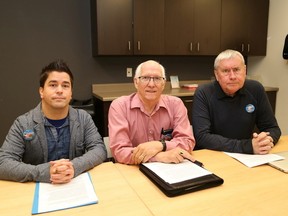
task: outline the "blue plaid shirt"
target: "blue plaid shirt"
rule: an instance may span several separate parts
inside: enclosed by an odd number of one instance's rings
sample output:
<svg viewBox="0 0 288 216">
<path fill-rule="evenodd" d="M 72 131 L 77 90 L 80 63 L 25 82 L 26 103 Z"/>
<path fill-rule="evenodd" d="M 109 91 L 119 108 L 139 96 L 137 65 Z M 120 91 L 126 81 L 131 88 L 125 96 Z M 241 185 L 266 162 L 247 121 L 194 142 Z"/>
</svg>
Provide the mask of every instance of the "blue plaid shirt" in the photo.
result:
<svg viewBox="0 0 288 216">
<path fill-rule="evenodd" d="M 70 136 L 69 120 L 68 116 L 67 118 L 59 120 L 52 120 L 45 118 L 45 124 L 44 122 L 46 137 L 47 137 L 48 151 L 48 161 L 52 161 L 62 159 L 69 159 Z"/>
</svg>

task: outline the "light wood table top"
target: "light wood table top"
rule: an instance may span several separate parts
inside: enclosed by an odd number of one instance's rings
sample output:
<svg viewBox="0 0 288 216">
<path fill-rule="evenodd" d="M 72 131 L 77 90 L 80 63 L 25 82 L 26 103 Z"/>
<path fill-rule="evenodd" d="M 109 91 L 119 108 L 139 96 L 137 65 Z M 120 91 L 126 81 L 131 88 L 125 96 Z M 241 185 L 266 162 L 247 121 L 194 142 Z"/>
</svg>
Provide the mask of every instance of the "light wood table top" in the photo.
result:
<svg viewBox="0 0 288 216">
<path fill-rule="evenodd" d="M 264 216 L 269 215 L 287 215 L 288 211 L 288 175 L 271 167 L 268 165 L 264 165 L 252 168 L 249 168 L 222 152 L 207 150 L 201 150 L 192 152 L 196 159 L 203 162 L 206 168 L 224 179 L 224 185 L 171 198 L 167 197 L 145 176 L 139 170 L 138 166 L 129 166 L 121 164 L 115 164 L 134 190 L 154 215 L 195 215 L 199 216 L 206 215 L 221 215 L 254 216 L 259 215 Z M 288 136 L 282 137 L 279 142 L 274 148 L 272 152 L 278 152 L 288 150 Z"/>
<path fill-rule="evenodd" d="M 171 198 L 167 197 L 145 176 L 139 170 L 139 166 L 132 166 L 108 162 L 100 165 L 91 170 L 90 173 L 96 193 L 99 199 L 99 204 L 41 214 L 42 215 L 53 216 L 94 215 L 129 215 L 133 216 L 160 215 L 201 215 L 225 215 L 250 216 L 259 215 L 263 216 L 270 215 L 286 215 L 288 211 L 288 189 L 287 185 L 288 181 L 288 175 L 281 172 L 267 165 L 263 165 L 255 168 L 248 168 L 232 158 L 221 152 L 206 150 L 194 151 L 193 155 L 204 164 L 206 168 L 224 179 L 224 185 Z M 0 212 L 1 216 L 25 216 L 31 215 L 35 186 L 35 182 L 21 183 L 0 180 Z M 273 149 L 272 153 L 288 150 L 288 136 L 282 136 L 278 144 Z"/>
<path fill-rule="evenodd" d="M 271 153 L 275 153 L 284 151 L 288 151 L 288 135 L 284 136 L 281 136 L 277 144 L 272 148 Z"/>
<path fill-rule="evenodd" d="M 71 216 L 75 215 L 96 216 L 100 215 L 101 216 L 121 215 L 130 216 L 141 215 L 145 216 L 152 215 L 149 210 L 144 204 L 122 176 L 120 172 L 112 162 L 108 162 L 100 165 L 91 170 L 90 173 L 93 183 L 95 191 L 99 199 L 99 204 L 91 205 L 81 207 L 41 214 L 46 216 Z M 31 182 L 27 183 L 20 183 L 0 180 L 0 216 L 27 216 L 31 215 L 32 206 L 35 187 L 35 183 Z"/>
</svg>

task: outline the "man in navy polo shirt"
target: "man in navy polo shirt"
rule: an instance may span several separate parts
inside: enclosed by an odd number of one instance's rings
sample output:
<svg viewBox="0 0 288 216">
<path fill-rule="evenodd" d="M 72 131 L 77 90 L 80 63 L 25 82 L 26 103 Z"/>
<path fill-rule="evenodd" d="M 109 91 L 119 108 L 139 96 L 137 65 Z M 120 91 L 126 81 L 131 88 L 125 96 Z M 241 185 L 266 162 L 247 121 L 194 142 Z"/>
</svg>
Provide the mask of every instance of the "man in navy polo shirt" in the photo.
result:
<svg viewBox="0 0 288 216">
<path fill-rule="evenodd" d="M 215 81 L 201 86 L 197 89 L 194 96 L 192 114 L 192 122 L 194 134 L 196 141 L 196 149 L 202 149 L 202 148 L 229 152 L 255 154 L 267 154 L 280 138 L 281 132 L 264 89 L 264 87 L 257 81 L 246 79 L 246 66 L 242 54 L 234 50 L 226 50 L 219 54 L 215 60 L 214 67 Z M 255 129 L 257 127 L 260 132 L 256 134 Z"/>
</svg>

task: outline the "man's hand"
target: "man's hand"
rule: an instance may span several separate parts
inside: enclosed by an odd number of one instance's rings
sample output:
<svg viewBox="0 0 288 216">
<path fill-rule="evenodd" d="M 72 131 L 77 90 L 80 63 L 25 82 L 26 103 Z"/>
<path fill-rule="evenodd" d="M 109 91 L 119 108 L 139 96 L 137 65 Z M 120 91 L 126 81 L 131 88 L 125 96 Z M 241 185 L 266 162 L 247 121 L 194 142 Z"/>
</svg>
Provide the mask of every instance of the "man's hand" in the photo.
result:
<svg viewBox="0 0 288 216">
<path fill-rule="evenodd" d="M 70 182 L 74 176 L 74 168 L 72 162 L 67 159 L 60 159 L 62 160 L 52 161 L 50 163 L 50 179 L 52 184 L 61 184 Z"/>
<path fill-rule="evenodd" d="M 163 147 L 162 143 L 159 141 L 149 141 L 151 142 L 147 142 L 139 144 L 139 145 L 132 150 L 132 163 L 134 164 L 138 164 L 149 161 L 150 159 L 151 158 L 155 156 L 158 153 L 162 151 Z"/>
<path fill-rule="evenodd" d="M 274 147 L 273 139 L 270 135 L 269 137 L 269 132 L 261 132 L 260 134 L 254 133 L 253 132 L 252 145 L 254 153 L 255 154 L 268 154 L 270 150 Z"/>
<path fill-rule="evenodd" d="M 195 160 L 190 153 L 185 150 L 182 149 L 178 147 L 173 149 L 172 149 L 168 151 L 158 153 L 155 157 L 155 160 L 159 162 L 168 163 L 179 163 L 183 162 L 184 159 L 187 159 L 193 162 L 195 161 Z"/>
</svg>

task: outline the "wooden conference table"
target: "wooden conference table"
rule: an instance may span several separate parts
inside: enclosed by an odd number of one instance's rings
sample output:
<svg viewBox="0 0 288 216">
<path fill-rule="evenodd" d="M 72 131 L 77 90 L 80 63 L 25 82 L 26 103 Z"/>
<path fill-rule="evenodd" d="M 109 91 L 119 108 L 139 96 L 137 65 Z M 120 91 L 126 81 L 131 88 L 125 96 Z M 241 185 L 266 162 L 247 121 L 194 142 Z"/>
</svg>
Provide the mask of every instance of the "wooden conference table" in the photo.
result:
<svg viewBox="0 0 288 216">
<path fill-rule="evenodd" d="M 160 216 L 167 215 L 175 215 L 216 216 L 220 215 L 227 216 L 233 215 L 238 216 L 255 216 L 288 215 L 288 175 L 267 165 L 263 165 L 258 167 L 249 168 L 222 152 L 207 150 L 193 151 L 193 155 L 204 164 L 205 168 L 224 179 L 224 184 L 220 186 L 172 198 L 167 197 L 148 179 L 144 177 L 142 173 L 138 171 L 138 167 L 119 164 L 116 165 L 130 185 L 154 215 Z M 272 153 L 288 150 L 288 136 L 282 136 L 278 144 L 273 149 Z"/>
<path fill-rule="evenodd" d="M 81 216 L 79 215 L 88 216 L 102 216 L 123 215 L 132 216 L 141 215 L 146 216 L 152 215 L 149 210 L 135 192 L 129 185 L 117 168 L 112 162 L 106 162 L 96 167 L 90 171 L 90 173 L 93 183 L 95 191 L 99 199 L 99 203 L 92 205 L 47 213 L 39 214 L 44 216 Z M 27 183 L 20 183 L 0 180 L 0 216 L 27 216 L 31 215 L 35 187 L 35 183 L 31 182 Z"/>
<path fill-rule="evenodd" d="M 54 212 L 41 214 L 46 216 L 101 215 L 140 215 L 194 215 L 198 216 L 207 215 L 223 215 L 252 216 L 259 215 L 263 216 L 268 215 L 287 215 L 288 211 L 288 174 L 283 173 L 267 165 L 249 168 L 232 158 L 221 152 L 206 150 L 193 151 L 193 155 L 200 161 L 203 162 L 207 169 L 224 179 L 224 185 L 171 198 L 167 197 L 145 176 L 140 172 L 138 166 L 132 166 L 108 162 L 100 165 L 90 171 L 96 193 L 99 199 L 98 204 Z M 0 216 L 22 216 L 31 215 L 31 212 L 35 187 L 35 183 L 20 183 L 0 180 Z M 279 152 L 288 150 L 288 136 L 282 136 L 278 144 L 272 149 L 271 153 Z"/>
</svg>

